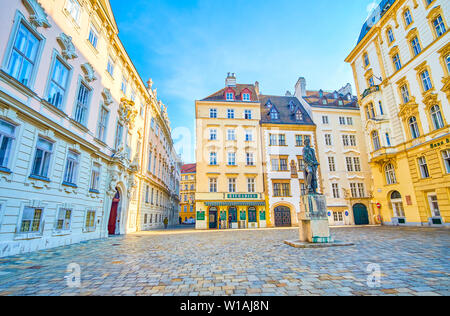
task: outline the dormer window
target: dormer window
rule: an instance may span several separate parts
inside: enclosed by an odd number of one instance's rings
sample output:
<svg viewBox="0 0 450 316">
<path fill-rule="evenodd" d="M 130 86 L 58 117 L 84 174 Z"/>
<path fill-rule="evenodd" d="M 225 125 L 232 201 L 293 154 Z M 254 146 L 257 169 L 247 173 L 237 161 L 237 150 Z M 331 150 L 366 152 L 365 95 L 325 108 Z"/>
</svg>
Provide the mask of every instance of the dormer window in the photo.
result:
<svg viewBox="0 0 450 316">
<path fill-rule="evenodd" d="M 295 106 L 293 101 L 290 101 L 288 106 L 289 106 L 290 111 L 293 112 L 295 110 Z"/>
<path fill-rule="evenodd" d="M 244 93 L 242 97 L 242 100 L 245 101 L 250 101 L 250 94 L 248 93 Z"/>
<path fill-rule="evenodd" d="M 338 105 L 342 106 L 343 105 L 343 101 L 341 100 L 339 100 L 338 103 Z"/>
<path fill-rule="evenodd" d="M 327 105 L 327 100 L 325 99 L 323 99 L 322 102 L 323 105 Z"/>
<path fill-rule="evenodd" d="M 270 112 L 271 119 L 273 120 L 277 120 L 279 119 L 279 115 L 278 111 L 274 108 L 272 108 Z"/>
<path fill-rule="evenodd" d="M 296 116 L 296 120 L 298 121 L 302 121 L 303 119 L 303 115 L 301 111 L 299 110 L 298 110 L 295 115 Z"/>
<path fill-rule="evenodd" d="M 234 99 L 234 94 L 231 92 L 227 92 L 226 95 L 226 100 L 229 101 L 233 101 Z"/>
<path fill-rule="evenodd" d="M 322 98 L 323 96 L 323 92 L 321 89 L 319 92 L 319 97 Z"/>
<path fill-rule="evenodd" d="M 265 106 L 268 108 L 272 107 L 272 104 L 270 100 L 268 100 Z"/>
</svg>

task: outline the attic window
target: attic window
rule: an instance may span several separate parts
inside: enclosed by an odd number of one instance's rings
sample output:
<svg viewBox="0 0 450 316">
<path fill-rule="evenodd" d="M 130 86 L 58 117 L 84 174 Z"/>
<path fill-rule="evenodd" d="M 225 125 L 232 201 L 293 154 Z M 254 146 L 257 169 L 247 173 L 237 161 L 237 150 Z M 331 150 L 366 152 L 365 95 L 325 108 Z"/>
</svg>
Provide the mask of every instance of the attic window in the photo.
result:
<svg viewBox="0 0 450 316">
<path fill-rule="evenodd" d="M 233 101 L 234 99 L 234 94 L 231 92 L 227 92 L 226 95 L 226 100 L 229 101 Z"/>
<path fill-rule="evenodd" d="M 327 105 L 327 101 L 328 100 L 324 99 L 322 100 L 322 104 Z"/>
<path fill-rule="evenodd" d="M 270 108 L 272 105 L 271 101 L 269 99 L 266 104 L 266 107 Z"/>
<path fill-rule="evenodd" d="M 296 113 L 296 120 L 298 121 L 302 121 L 303 119 L 303 115 L 301 111 L 299 109 Z"/>
<path fill-rule="evenodd" d="M 339 103 L 337 104 L 342 106 L 343 105 L 343 101 L 341 100 L 340 100 L 337 102 Z"/>
<path fill-rule="evenodd" d="M 242 100 L 245 101 L 250 101 L 250 94 L 248 93 L 244 93 L 242 97 Z"/>
<path fill-rule="evenodd" d="M 279 119 L 279 115 L 278 111 L 274 108 L 272 108 L 271 112 L 270 110 L 270 115 L 272 120 L 277 120 Z"/>
<path fill-rule="evenodd" d="M 289 106 L 290 111 L 293 112 L 295 107 L 294 103 L 292 102 L 294 101 L 290 101 L 288 106 Z"/>
</svg>

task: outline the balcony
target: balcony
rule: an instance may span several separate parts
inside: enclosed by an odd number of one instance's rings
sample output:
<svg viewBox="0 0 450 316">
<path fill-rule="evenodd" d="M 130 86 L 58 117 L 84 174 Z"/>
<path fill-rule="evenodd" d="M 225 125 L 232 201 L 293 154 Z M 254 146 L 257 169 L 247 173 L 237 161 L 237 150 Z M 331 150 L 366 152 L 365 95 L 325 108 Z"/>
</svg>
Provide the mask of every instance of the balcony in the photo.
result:
<svg viewBox="0 0 450 316">
<path fill-rule="evenodd" d="M 380 87 L 379 85 L 375 85 L 370 87 L 364 91 L 361 97 L 361 101 L 362 100 L 368 96 L 373 93 L 378 92 L 380 91 Z"/>
</svg>

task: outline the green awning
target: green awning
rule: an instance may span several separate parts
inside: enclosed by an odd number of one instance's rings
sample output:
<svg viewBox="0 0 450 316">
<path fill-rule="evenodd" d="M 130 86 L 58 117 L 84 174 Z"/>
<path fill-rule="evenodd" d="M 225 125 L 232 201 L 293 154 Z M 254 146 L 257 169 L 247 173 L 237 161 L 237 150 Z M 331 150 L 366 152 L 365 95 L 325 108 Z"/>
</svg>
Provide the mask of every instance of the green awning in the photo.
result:
<svg viewBox="0 0 450 316">
<path fill-rule="evenodd" d="M 205 202 L 205 206 L 210 207 L 229 206 L 235 206 L 233 207 L 242 206 L 265 206 L 265 202 Z"/>
</svg>

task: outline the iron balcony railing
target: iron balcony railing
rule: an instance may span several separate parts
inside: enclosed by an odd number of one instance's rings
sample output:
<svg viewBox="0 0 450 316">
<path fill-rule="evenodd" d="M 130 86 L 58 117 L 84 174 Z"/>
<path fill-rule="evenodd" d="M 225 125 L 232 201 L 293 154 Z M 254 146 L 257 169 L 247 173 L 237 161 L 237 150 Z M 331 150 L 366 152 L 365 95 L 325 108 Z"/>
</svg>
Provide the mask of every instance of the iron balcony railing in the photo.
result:
<svg viewBox="0 0 450 316">
<path fill-rule="evenodd" d="M 376 85 L 372 86 L 368 88 L 364 91 L 362 95 L 362 99 L 363 99 L 369 95 L 376 92 L 380 91 L 380 87 L 381 86 Z"/>
</svg>

